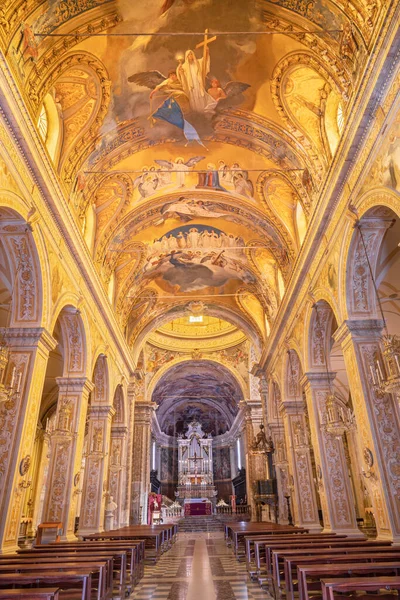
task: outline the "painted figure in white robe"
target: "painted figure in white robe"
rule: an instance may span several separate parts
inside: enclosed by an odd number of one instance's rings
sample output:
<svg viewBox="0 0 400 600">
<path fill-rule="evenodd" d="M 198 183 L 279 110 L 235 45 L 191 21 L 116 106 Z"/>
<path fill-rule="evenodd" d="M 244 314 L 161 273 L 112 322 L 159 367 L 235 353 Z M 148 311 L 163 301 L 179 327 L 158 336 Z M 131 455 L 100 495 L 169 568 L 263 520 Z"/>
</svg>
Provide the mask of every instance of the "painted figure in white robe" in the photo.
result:
<svg viewBox="0 0 400 600">
<path fill-rule="evenodd" d="M 210 70 L 210 59 L 208 49 L 207 49 L 204 57 L 198 60 L 192 50 L 186 51 L 184 62 L 177 67 L 177 76 L 182 86 L 184 92 L 189 99 L 190 108 L 194 112 L 213 112 L 217 104 L 216 100 L 212 98 L 205 88 L 205 79 Z"/>
</svg>

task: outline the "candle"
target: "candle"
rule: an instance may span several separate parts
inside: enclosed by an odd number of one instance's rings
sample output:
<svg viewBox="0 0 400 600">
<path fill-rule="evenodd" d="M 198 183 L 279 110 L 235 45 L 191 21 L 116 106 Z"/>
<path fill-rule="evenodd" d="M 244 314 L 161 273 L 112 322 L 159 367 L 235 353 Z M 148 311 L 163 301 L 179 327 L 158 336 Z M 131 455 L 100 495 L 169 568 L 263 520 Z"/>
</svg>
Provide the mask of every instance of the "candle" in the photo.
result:
<svg viewBox="0 0 400 600">
<path fill-rule="evenodd" d="M 16 367 L 14 366 L 12 371 L 11 382 L 11 388 L 15 387 L 14 386 L 15 381 Z"/>
<path fill-rule="evenodd" d="M 376 385 L 376 381 L 374 371 L 372 365 L 370 365 L 370 370 L 372 378 L 373 384 L 374 385 Z"/>
<path fill-rule="evenodd" d="M 378 371 L 382 382 L 384 379 L 383 375 L 379 361 L 377 361 L 377 365 Z"/>
<path fill-rule="evenodd" d="M 22 376 L 22 372 L 21 371 L 18 375 L 17 385 L 17 389 L 16 390 L 18 394 L 20 392 Z"/>
<path fill-rule="evenodd" d="M 399 360 L 397 354 L 394 355 L 394 356 L 398 372 L 398 375 L 400 375 L 400 367 Z"/>
</svg>

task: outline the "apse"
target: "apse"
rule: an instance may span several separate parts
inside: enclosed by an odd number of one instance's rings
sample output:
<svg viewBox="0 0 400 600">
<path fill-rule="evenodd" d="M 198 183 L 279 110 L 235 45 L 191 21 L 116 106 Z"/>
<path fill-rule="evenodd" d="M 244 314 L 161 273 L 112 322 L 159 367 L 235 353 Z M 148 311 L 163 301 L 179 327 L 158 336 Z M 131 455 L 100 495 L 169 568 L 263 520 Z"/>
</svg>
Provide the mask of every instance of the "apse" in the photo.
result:
<svg viewBox="0 0 400 600">
<path fill-rule="evenodd" d="M 227 368 L 220 364 L 205 360 L 197 361 L 191 360 L 179 364 L 170 368 L 159 380 L 154 390 L 152 399 L 157 405 L 156 414 L 161 430 L 168 435 L 176 436 L 185 432 L 189 424 L 194 420 L 201 422 L 204 433 L 217 436 L 227 432 L 231 427 L 238 412 L 238 404 L 244 398 L 237 380 Z"/>
</svg>

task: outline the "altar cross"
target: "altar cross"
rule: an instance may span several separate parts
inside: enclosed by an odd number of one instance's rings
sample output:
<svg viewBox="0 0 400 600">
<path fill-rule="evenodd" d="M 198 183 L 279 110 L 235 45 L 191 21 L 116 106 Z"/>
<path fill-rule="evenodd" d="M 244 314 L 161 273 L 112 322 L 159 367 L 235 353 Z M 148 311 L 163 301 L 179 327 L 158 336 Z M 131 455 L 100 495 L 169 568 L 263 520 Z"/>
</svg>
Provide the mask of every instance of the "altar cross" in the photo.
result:
<svg viewBox="0 0 400 600">
<path fill-rule="evenodd" d="M 196 49 L 203 48 L 203 75 L 202 73 L 204 85 L 205 84 L 206 74 L 207 76 L 206 67 L 206 61 L 207 63 L 206 57 L 208 48 L 208 44 L 209 44 L 217 39 L 217 35 L 209 38 L 208 36 L 209 30 L 205 28 L 204 38 L 203 42 L 198 43 L 195 47 Z"/>
</svg>

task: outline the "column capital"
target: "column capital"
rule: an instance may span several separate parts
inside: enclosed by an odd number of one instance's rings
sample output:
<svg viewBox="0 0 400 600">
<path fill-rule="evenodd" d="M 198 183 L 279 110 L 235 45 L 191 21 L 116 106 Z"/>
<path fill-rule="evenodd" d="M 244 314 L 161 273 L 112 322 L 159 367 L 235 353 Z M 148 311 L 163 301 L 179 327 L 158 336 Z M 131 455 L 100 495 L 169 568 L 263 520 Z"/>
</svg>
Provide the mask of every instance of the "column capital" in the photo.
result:
<svg viewBox="0 0 400 600">
<path fill-rule="evenodd" d="M 56 380 L 60 392 L 86 392 L 88 395 L 94 388 L 94 384 L 86 377 L 57 377 Z"/>
<path fill-rule="evenodd" d="M 300 381 L 300 385 L 307 389 L 307 388 L 316 389 L 329 387 L 334 381 L 336 376 L 336 372 L 317 371 L 305 372 Z"/>
<path fill-rule="evenodd" d="M 339 343 L 342 344 L 350 339 L 358 340 L 362 341 L 366 339 L 370 340 L 373 339 L 378 340 L 381 336 L 384 325 L 383 319 L 354 319 L 352 320 L 345 320 L 336 330 L 333 335 L 334 340 Z"/>
<path fill-rule="evenodd" d="M 88 413 L 91 417 L 96 418 L 100 418 L 104 419 L 109 417 L 111 418 L 115 415 L 116 411 L 114 407 L 110 405 L 92 404 L 88 407 Z"/>
<path fill-rule="evenodd" d="M 153 414 L 157 407 L 156 403 L 150 402 L 143 402 L 137 401 L 139 402 L 135 402 L 134 409 L 134 420 L 135 424 L 143 424 L 150 425 Z"/>
<path fill-rule="evenodd" d="M 4 331 L 4 336 L 8 343 L 14 348 L 25 348 L 31 346 L 41 346 L 45 351 L 49 352 L 57 346 L 57 342 L 53 336 L 48 331 L 48 330 L 42 327 L 12 327 L 14 328 L 9 328 Z"/>
</svg>

